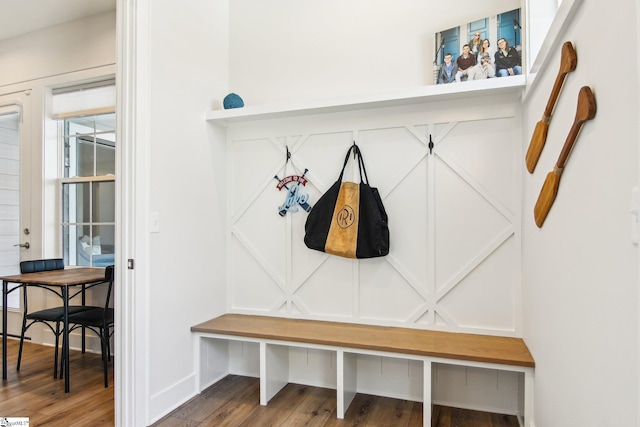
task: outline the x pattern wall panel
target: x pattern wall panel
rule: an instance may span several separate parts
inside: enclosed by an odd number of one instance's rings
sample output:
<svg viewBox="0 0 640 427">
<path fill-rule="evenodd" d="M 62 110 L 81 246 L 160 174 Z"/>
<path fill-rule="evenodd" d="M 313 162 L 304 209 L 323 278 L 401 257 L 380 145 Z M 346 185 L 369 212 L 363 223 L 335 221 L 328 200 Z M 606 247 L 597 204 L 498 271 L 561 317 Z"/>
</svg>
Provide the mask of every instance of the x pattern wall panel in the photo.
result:
<svg viewBox="0 0 640 427">
<path fill-rule="evenodd" d="M 429 120 L 429 114 L 394 115 L 372 112 L 350 121 L 337 114 L 294 120 L 263 121 L 259 126 L 233 125 L 229 130 L 230 196 L 229 311 L 456 330 L 482 330 L 510 334 L 515 332 L 519 283 L 519 202 L 516 189 L 518 121 L 513 117 L 497 116 L 488 109 L 484 116 L 440 122 Z M 328 255 L 307 249 L 303 242 L 306 213 L 301 211 L 280 216 L 277 209 L 285 199 L 285 191 L 277 191 L 275 176 L 299 174 L 308 169 L 309 184 L 303 188 L 313 205 L 338 177 L 347 148 L 355 140 L 362 150 L 371 184 L 379 189 L 389 216 L 392 249 L 387 257 L 356 261 Z M 350 160 L 344 179 L 357 181 L 357 166 Z M 287 147 L 293 156 L 284 168 Z M 429 150 L 430 138 L 435 145 Z"/>
</svg>

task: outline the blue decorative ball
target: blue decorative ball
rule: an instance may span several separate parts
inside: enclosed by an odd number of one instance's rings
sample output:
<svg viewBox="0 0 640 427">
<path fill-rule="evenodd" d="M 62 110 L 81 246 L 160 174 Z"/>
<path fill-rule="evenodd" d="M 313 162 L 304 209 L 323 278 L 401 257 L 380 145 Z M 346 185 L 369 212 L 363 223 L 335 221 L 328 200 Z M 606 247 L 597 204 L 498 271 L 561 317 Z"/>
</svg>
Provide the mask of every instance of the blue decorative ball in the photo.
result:
<svg viewBox="0 0 640 427">
<path fill-rule="evenodd" d="M 229 93 L 224 99 L 223 103 L 224 109 L 240 108 L 244 106 L 244 102 L 240 96 L 234 93 Z"/>
</svg>

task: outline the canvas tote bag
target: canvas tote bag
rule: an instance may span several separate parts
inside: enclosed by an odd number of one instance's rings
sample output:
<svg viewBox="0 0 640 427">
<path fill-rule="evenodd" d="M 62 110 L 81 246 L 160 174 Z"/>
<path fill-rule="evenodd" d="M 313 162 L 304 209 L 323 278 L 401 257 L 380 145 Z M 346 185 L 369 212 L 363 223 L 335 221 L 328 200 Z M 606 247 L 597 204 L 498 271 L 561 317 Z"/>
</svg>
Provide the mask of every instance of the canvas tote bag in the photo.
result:
<svg viewBox="0 0 640 427">
<path fill-rule="evenodd" d="M 309 214 L 305 226 L 305 236 L 304 241 L 307 247 L 334 255 L 349 258 L 368 258 L 384 256 L 389 253 L 389 240 L 388 217 L 377 189 L 370 186 L 361 152 L 358 146 L 354 143 L 347 152 L 342 170 L 337 181 L 331 187 L 318 201 Z M 352 151 L 359 167 L 360 177 L 360 183 L 348 182 L 342 182 L 343 174 Z"/>
</svg>

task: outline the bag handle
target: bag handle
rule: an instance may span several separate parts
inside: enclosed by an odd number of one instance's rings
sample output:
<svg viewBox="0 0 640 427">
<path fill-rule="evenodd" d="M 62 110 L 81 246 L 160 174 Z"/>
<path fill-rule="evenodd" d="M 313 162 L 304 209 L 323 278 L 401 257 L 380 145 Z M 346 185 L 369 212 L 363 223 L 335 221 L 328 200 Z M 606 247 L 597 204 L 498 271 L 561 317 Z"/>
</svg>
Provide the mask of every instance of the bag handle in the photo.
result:
<svg viewBox="0 0 640 427">
<path fill-rule="evenodd" d="M 348 162 L 350 154 L 353 150 L 354 158 L 358 159 L 358 163 L 360 178 L 362 183 L 369 184 L 367 175 L 366 170 L 360 149 L 354 142 L 346 154 L 343 166 L 338 181 L 342 181 L 343 177 L 344 171 Z"/>
</svg>

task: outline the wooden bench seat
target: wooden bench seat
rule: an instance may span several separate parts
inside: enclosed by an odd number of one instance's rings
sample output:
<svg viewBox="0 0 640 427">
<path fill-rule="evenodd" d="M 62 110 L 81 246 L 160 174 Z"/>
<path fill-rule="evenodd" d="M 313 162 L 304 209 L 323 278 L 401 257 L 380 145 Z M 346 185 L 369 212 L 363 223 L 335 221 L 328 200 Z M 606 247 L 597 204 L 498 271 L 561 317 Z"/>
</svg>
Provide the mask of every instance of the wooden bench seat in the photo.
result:
<svg viewBox="0 0 640 427">
<path fill-rule="evenodd" d="M 278 352 L 282 345 L 321 348 L 336 352 L 338 367 L 337 393 L 338 405 L 338 417 L 342 418 L 355 394 L 356 383 L 355 360 L 358 354 L 376 354 L 424 361 L 424 420 L 431 419 L 431 385 L 431 363 L 447 363 L 523 372 L 525 377 L 524 391 L 525 395 L 523 416 L 524 425 L 529 425 L 532 414 L 533 378 L 534 359 L 522 339 L 505 337 L 357 324 L 237 314 L 226 314 L 192 327 L 191 331 L 198 335 L 196 353 L 203 357 L 199 346 L 201 339 L 214 338 L 258 342 L 260 347 L 261 404 L 265 405 L 286 384 L 288 357 L 284 351 Z M 204 379 L 201 372 L 198 387 L 202 390 L 202 385 L 211 381 L 211 374 Z M 212 364 L 210 360 L 197 362 L 202 369 Z"/>
<path fill-rule="evenodd" d="M 444 332 L 406 328 L 377 326 L 357 324 L 235 314 L 226 314 L 190 328 L 192 332 L 209 333 L 313 344 L 435 357 L 529 367 L 535 367 L 535 362 L 523 340 L 519 338 L 513 338 L 483 335 Z"/>
</svg>

